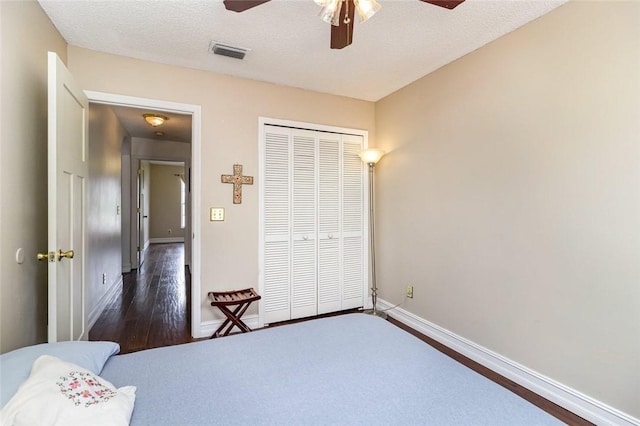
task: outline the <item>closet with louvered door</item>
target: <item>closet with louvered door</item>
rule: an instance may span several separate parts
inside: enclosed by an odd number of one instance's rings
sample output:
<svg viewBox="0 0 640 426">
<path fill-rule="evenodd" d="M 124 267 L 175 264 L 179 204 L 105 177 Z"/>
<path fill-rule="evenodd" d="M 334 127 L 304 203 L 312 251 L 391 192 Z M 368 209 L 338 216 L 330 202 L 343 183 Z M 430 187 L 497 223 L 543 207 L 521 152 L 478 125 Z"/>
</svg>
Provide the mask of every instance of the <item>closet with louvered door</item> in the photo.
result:
<svg viewBox="0 0 640 426">
<path fill-rule="evenodd" d="M 261 152 L 262 170 L 261 189 L 261 228 L 262 232 L 261 263 L 261 286 L 265 324 L 363 306 L 365 282 L 364 197 L 363 166 L 357 154 L 363 147 L 363 136 L 268 125 L 264 125 Z"/>
</svg>

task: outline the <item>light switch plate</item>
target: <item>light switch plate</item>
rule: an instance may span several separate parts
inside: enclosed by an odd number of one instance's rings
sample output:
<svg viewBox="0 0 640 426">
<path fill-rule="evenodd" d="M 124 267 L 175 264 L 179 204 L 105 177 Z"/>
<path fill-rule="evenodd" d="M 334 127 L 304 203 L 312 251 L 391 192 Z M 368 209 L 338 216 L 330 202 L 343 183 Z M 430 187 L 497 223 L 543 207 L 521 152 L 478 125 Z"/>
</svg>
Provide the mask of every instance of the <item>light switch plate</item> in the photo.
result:
<svg viewBox="0 0 640 426">
<path fill-rule="evenodd" d="M 214 207 L 210 208 L 210 221 L 224 221 L 224 208 L 220 207 Z"/>
</svg>

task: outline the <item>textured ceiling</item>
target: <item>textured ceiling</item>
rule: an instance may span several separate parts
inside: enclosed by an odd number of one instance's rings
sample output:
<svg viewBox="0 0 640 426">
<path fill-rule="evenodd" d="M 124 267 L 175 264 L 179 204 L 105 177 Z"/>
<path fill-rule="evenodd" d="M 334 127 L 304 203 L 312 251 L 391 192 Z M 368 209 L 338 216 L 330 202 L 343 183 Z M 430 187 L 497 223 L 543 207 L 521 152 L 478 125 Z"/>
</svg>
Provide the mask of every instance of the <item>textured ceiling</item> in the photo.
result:
<svg viewBox="0 0 640 426">
<path fill-rule="evenodd" d="M 444 65 L 554 9 L 567 0 L 467 0 L 452 11 L 415 0 L 378 0 L 383 8 L 366 23 L 355 22 L 353 44 L 341 50 L 329 49 L 330 26 L 318 18 L 319 7 L 311 0 L 274 0 L 242 13 L 228 12 L 220 0 L 38 0 L 68 44 L 76 46 L 124 56 L 204 70 L 371 101 L 376 101 Z M 251 49 L 243 61 L 211 54 L 208 48 L 212 40 Z"/>
</svg>

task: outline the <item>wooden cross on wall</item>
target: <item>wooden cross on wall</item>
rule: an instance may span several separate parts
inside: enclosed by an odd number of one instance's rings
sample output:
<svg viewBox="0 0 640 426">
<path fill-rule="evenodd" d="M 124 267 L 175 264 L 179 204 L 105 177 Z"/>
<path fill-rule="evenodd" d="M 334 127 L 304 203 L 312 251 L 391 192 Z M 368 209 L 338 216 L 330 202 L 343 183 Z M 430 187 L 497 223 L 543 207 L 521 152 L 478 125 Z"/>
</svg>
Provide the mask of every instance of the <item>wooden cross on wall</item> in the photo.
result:
<svg viewBox="0 0 640 426">
<path fill-rule="evenodd" d="M 233 175 L 221 175 L 221 182 L 233 184 L 233 204 L 241 204 L 242 200 L 242 185 L 244 184 L 253 185 L 253 176 L 242 176 L 242 172 L 243 166 L 239 164 L 235 164 L 233 167 L 234 173 Z"/>
</svg>

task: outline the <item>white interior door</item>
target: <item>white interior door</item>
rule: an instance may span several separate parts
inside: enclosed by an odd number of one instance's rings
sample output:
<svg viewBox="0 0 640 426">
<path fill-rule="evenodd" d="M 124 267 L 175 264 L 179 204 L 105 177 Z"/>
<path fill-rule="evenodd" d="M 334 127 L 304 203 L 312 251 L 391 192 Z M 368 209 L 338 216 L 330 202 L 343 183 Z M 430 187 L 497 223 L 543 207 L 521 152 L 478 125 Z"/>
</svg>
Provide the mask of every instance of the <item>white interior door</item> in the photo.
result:
<svg viewBox="0 0 640 426">
<path fill-rule="evenodd" d="M 48 252 L 48 341 L 87 340 L 85 306 L 84 302 L 86 242 L 85 233 L 85 208 L 88 178 L 88 100 L 84 93 L 75 83 L 70 73 L 55 53 L 49 51 L 48 58 Z"/>
<path fill-rule="evenodd" d="M 340 192 L 342 185 L 340 162 L 341 134 L 327 133 L 319 133 L 318 152 L 318 237 L 318 314 L 342 310 L 341 298 L 342 291 L 341 270 L 342 272 L 341 251 L 342 236 L 341 231 L 341 213 Z"/>
<path fill-rule="evenodd" d="M 303 129 L 292 129 L 292 160 L 291 227 L 292 231 L 291 272 L 291 319 L 300 318 L 316 315 L 318 295 L 317 278 L 317 199 L 317 132 Z"/>
<path fill-rule="evenodd" d="M 272 126 L 264 126 L 263 161 L 262 177 L 259 181 L 261 186 L 261 202 L 263 234 L 264 242 L 260 249 L 263 260 L 263 271 L 260 289 L 262 296 L 260 309 L 263 314 L 263 322 L 267 324 L 291 319 L 291 272 L 290 264 L 291 248 L 290 244 L 291 234 L 290 224 L 291 182 L 292 178 L 289 168 L 291 152 L 291 129 Z"/>
</svg>

